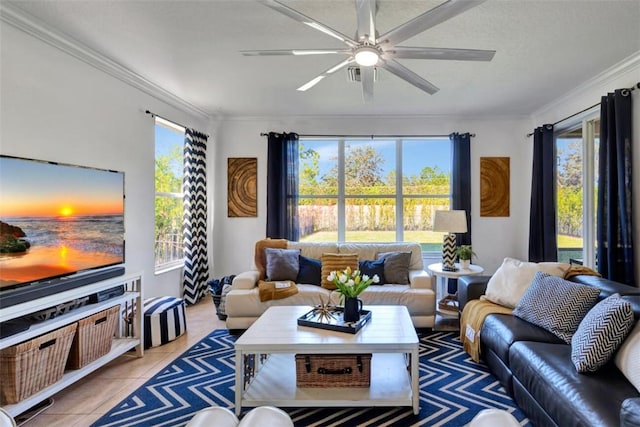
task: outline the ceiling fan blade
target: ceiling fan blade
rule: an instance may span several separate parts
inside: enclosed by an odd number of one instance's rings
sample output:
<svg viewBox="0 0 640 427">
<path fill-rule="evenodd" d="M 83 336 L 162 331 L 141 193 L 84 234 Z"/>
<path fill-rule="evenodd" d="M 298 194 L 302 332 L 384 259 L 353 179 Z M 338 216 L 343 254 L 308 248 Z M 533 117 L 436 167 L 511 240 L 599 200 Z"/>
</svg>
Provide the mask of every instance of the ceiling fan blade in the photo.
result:
<svg viewBox="0 0 640 427">
<path fill-rule="evenodd" d="M 355 47 L 359 44 L 352 39 L 341 33 L 285 5 L 276 0 L 257 0 L 261 3 L 295 20 L 335 38 L 345 43 L 351 47 Z"/>
<path fill-rule="evenodd" d="M 378 43 L 385 45 L 387 44 L 392 46 L 402 42 L 424 31 L 472 8 L 482 3 L 487 0 L 450 0 L 442 4 L 393 29 L 381 36 L 377 39 Z"/>
<path fill-rule="evenodd" d="M 340 54 L 344 54 L 349 55 L 353 52 L 351 49 L 285 49 L 281 50 L 252 50 L 240 51 L 241 54 L 245 56 L 283 56 L 292 55 L 296 56 L 313 55 Z"/>
<path fill-rule="evenodd" d="M 319 75 L 303 85 L 296 89 L 299 91 L 306 91 L 314 86 L 326 77 L 327 77 L 348 65 L 354 62 L 354 58 L 351 57 L 339 63 L 328 69 Z"/>
<path fill-rule="evenodd" d="M 356 0 L 357 24 L 358 22 L 357 33 L 358 41 L 366 41 L 372 44 L 375 44 L 376 35 L 375 30 L 375 22 L 376 0 Z"/>
<path fill-rule="evenodd" d="M 360 66 L 360 76 L 362 85 L 363 95 L 363 99 L 365 103 L 370 103 L 373 99 L 374 75 L 374 67 L 368 66 Z"/>
<path fill-rule="evenodd" d="M 396 46 L 383 53 L 395 58 L 412 59 L 425 59 L 448 60 L 473 61 L 491 61 L 497 51 L 491 50 L 461 49 L 445 48 L 413 47 L 404 47 Z"/>
<path fill-rule="evenodd" d="M 396 61 L 391 59 L 392 60 L 381 60 L 380 64 L 383 68 L 402 79 L 424 91 L 430 94 L 435 93 L 440 89 Z"/>
</svg>

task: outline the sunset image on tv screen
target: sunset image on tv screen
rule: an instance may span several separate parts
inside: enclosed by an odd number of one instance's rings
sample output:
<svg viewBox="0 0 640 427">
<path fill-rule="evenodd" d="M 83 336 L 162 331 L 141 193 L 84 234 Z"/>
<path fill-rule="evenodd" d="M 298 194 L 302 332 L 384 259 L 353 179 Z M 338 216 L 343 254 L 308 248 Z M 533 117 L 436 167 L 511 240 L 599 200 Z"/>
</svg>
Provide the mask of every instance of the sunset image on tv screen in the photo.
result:
<svg viewBox="0 0 640 427">
<path fill-rule="evenodd" d="M 23 284 L 124 262 L 124 174 L 120 172 L 66 165 L 2 156 L 0 160 L 0 288 Z"/>
</svg>

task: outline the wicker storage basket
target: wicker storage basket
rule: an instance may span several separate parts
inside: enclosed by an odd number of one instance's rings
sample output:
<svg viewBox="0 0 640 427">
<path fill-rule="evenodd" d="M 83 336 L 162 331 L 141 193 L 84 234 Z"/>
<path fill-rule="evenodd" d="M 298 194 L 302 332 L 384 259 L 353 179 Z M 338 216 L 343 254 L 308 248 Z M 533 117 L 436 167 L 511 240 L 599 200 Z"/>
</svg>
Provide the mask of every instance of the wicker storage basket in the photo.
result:
<svg viewBox="0 0 640 427">
<path fill-rule="evenodd" d="M 118 314 L 121 306 L 117 305 L 108 309 L 82 319 L 77 322 L 78 328 L 72 344 L 66 367 L 69 369 L 78 369 L 106 354 L 111 350 Z"/>
<path fill-rule="evenodd" d="M 298 387 L 370 387 L 370 382 L 371 354 L 321 354 L 317 355 L 309 354 L 299 354 L 295 356 L 296 364 L 296 379 Z"/>
<path fill-rule="evenodd" d="M 65 365 L 77 326 L 76 322 L 64 327 L 0 351 L 0 404 L 11 404 L 19 402 L 61 379 L 64 372 Z"/>
</svg>

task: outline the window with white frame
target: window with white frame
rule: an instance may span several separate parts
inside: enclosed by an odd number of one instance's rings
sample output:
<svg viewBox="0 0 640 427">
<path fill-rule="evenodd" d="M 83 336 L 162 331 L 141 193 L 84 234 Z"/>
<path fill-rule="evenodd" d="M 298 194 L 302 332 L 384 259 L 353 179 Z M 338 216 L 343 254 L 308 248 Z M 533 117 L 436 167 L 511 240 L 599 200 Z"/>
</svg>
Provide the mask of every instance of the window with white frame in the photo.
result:
<svg viewBox="0 0 640 427">
<path fill-rule="evenodd" d="M 184 128 L 156 116 L 155 121 L 155 269 L 160 270 L 182 265 L 184 260 L 183 249 L 183 195 L 182 191 L 183 177 L 183 151 L 185 132 Z"/>
<path fill-rule="evenodd" d="M 596 226 L 597 184 L 599 133 L 599 118 L 595 112 L 556 131 L 557 171 L 556 181 L 557 193 L 556 207 L 557 211 L 557 234 L 558 260 L 562 262 L 579 261 L 591 267 L 595 266 Z"/>
<path fill-rule="evenodd" d="M 440 209 L 449 209 L 451 202 L 451 186 L 452 144 L 447 137 L 427 137 L 321 138 L 299 137 L 299 178 L 298 215 L 301 241 L 326 241 L 379 242 L 406 241 L 419 242 L 425 252 L 439 252 L 442 248 L 442 233 L 431 231 L 434 211 Z"/>
</svg>

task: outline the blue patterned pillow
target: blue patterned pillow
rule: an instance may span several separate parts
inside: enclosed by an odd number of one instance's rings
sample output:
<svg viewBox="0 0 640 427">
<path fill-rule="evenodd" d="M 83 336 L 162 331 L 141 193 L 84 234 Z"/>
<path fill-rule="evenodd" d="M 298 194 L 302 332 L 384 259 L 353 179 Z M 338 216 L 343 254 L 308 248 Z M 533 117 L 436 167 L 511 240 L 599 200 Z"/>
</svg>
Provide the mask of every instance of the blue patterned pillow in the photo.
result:
<svg viewBox="0 0 640 427">
<path fill-rule="evenodd" d="M 539 271 L 535 274 L 531 284 L 513 311 L 514 315 L 549 331 L 560 338 L 569 343 L 583 318 L 596 302 L 600 292 L 597 288 L 568 281 Z"/>
<path fill-rule="evenodd" d="M 372 285 L 382 285 L 386 283 L 384 273 L 384 269 L 385 261 L 383 258 L 378 260 L 367 260 L 359 261 L 359 269 L 362 275 L 366 275 L 370 278 L 377 274 L 379 278 L 379 283 L 372 283 Z"/>
<path fill-rule="evenodd" d="M 634 324 L 634 314 L 630 303 L 622 299 L 617 293 L 598 303 L 595 307 L 590 310 L 580 324 L 571 341 L 571 359 L 578 372 L 594 372 L 607 363 L 624 340 Z"/>
<path fill-rule="evenodd" d="M 321 262 L 319 259 L 311 258 L 300 255 L 299 258 L 299 269 L 298 274 L 296 279 L 296 283 L 303 284 L 311 284 L 319 286 L 321 285 Z"/>
</svg>

